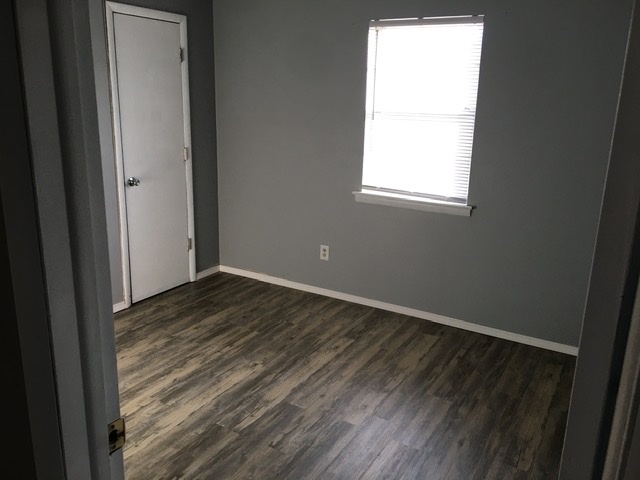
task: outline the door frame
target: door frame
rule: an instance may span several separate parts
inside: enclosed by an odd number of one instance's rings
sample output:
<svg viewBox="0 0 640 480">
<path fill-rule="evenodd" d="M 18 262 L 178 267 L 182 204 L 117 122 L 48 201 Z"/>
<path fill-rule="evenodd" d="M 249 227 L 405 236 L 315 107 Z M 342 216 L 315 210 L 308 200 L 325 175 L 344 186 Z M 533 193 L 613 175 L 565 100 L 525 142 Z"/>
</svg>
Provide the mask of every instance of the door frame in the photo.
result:
<svg viewBox="0 0 640 480">
<path fill-rule="evenodd" d="M 196 254 L 194 216 L 192 158 L 190 102 L 189 90 L 187 25 L 187 18 L 183 15 L 108 1 L 105 3 L 108 47 L 109 81 L 112 115 L 118 209 L 122 272 L 123 278 L 123 302 L 117 310 L 130 307 L 132 300 L 131 292 L 130 261 L 124 173 L 124 162 L 123 158 L 117 71 L 116 63 L 115 48 L 114 14 L 122 14 L 179 24 L 180 31 L 180 46 L 182 50 L 183 60 L 181 64 L 182 80 L 182 90 L 184 129 L 183 135 L 186 154 L 185 165 L 185 179 L 187 195 L 187 214 L 188 236 L 191 240 L 191 248 L 188 252 L 189 270 L 189 278 L 190 282 L 196 281 Z"/>
<path fill-rule="evenodd" d="M 5 205 L 23 225 L 31 222 L 28 203 L 35 200 L 36 229 L 23 234 L 9 226 L 6 234 L 19 240 L 18 247 L 23 252 L 34 241 L 40 245 L 41 263 L 33 253 L 27 256 L 9 253 L 22 277 L 32 276 L 31 284 L 39 278 L 38 269 L 44 276 L 39 288 L 45 290 L 46 325 L 35 315 L 25 317 L 17 323 L 24 335 L 20 340 L 24 364 L 30 365 L 23 372 L 29 396 L 28 404 L 32 434 L 40 446 L 33 445 L 38 478 L 124 480 L 123 450 L 109 454 L 106 425 L 120 416 L 115 341 L 111 296 L 102 175 L 103 175 L 96 105 L 95 59 L 100 57 L 99 39 L 104 37 L 102 23 L 104 8 L 101 0 L 83 2 L 22 0 L 13 2 L 15 24 L 26 119 L 22 122 L 27 131 L 32 174 L 12 180 L 11 191 L 19 195 L 17 204 Z M 19 289 L 28 302 L 27 309 L 34 310 L 39 302 L 34 286 Z M 50 400 L 43 372 L 50 369 L 55 379 L 54 392 L 57 400 Z M 55 436 L 61 441 L 62 469 L 53 464 Z M 49 413 L 57 417 L 59 435 L 45 418 Z M 43 335 L 48 337 L 48 348 L 38 344 Z M 14 168 L 20 158 L 16 156 L 6 167 Z M 30 268 L 36 258 L 39 269 Z M 4 129 L 3 134 L 10 134 L 13 129 Z M 4 81 L 13 73 L 10 67 Z M 31 201 L 26 200 L 32 187 Z"/>
</svg>

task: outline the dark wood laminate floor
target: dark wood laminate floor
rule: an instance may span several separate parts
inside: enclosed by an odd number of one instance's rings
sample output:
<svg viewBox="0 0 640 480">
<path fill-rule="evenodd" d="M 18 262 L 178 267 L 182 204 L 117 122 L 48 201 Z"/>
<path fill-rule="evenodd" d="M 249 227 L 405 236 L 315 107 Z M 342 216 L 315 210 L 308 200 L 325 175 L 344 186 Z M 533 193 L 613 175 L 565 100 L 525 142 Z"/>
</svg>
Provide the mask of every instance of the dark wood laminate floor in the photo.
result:
<svg viewBox="0 0 640 480">
<path fill-rule="evenodd" d="M 128 438 L 124 453 L 127 480 L 169 479 L 537 479 L 557 477 L 574 364 L 573 357 L 370 308 L 226 274 L 219 274 L 141 302 L 115 316 L 122 411 L 127 420 Z"/>
</svg>

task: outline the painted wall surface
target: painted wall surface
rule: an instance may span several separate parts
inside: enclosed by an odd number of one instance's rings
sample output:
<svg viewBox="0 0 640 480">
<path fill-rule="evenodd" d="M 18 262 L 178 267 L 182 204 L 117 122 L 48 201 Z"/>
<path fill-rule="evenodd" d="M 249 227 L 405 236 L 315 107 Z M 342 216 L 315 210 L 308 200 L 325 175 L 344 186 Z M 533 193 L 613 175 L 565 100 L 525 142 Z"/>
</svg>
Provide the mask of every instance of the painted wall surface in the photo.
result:
<svg viewBox="0 0 640 480">
<path fill-rule="evenodd" d="M 220 252 L 222 264 L 435 313 L 491 327 L 575 346 L 578 342 L 615 115 L 632 1 L 628 0 L 507 2 L 503 0 L 463 1 L 301 0 L 214 0 L 214 17 L 220 220 Z M 367 31 L 369 19 L 480 14 L 486 15 L 469 200 L 476 208 L 470 218 L 357 203 L 351 193 L 360 187 L 363 146 Z M 319 244 L 331 246 L 331 261 L 319 260 Z"/>
<path fill-rule="evenodd" d="M 640 175 L 638 124 L 640 120 L 640 14 L 636 4 L 629 42 L 623 82 L 606 182 L 582 330 L 580 340 L 580 352 L 576 366 L 559 479 L 564 480 L 583 479 L 618 478 L 611 469 L 604 469 L 607 454 L 614 460 L 617 447 L 630 440 L 633 432 L 623 440 L 621 420 L 614 416 L 618 401 L 625 396 L 630 388 L 629 372 L 637 371 L 630 365 L 625 365 L 627 352 L 634 344 L 627 338 L 634 334 L 630 329 L 636 314 L 637 289 L 640 270 Z M 634 407 L 630 406 L 629 413 L 634 412 Z"/>
<path fill-rule="evenodd" d="M 209 0 L 128 0 L 121 3 L 186 15 L 187 20 L 189 55 L 189 77 L 194 195 L 196 270 L 201 271 L 219 263 L 218 206 L 215 123 L 212 6 Z M 105 196 L 107 204 L 107 219 L 113 299 L 114 304 L 122 301 L 122 275 L 115 176 L 113 163 L 112 128 L 110 114 L 108 73 L 104 27 L 104 20 L 97 15 L 104 15 L 104 11 L 92 12 L 92 34 L 94 42 L 96 85 L 101 135 L 101 147 L 103 156 Z M 96 56 L 96 48 L 104 53 Z"/>
</svg>

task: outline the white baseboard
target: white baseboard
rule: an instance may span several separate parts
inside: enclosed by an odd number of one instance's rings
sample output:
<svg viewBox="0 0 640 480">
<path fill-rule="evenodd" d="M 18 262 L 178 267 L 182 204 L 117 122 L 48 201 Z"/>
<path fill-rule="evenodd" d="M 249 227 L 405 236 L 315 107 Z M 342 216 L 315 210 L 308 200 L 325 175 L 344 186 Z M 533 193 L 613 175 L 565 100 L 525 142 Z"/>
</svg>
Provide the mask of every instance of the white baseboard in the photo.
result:
<svg viewBox="0 0 640 480">
<path fill-rule="evenodd" d="M 217 269 L 222 272 L 233 274 L 277 285 L 321 295 L 363 305 L 427 320 L 440 324 L 446 325 L 519 343 L 571 355 L 577 356 L 578 352 L 577 347 L 510 332 L 480 325 L 441 315 L 370 299 L 292 281 L 268 275 L 221 265 Z"/>
<path fill-rule="evenodd" d="M 127 308 L 128 306 L 126 302 L 127 301 L 123 301 L 113 305 L 113 312 L 114 314 Z"/>
<path fill-rule="evenodd" d="M 217 265 L 196 273 L 196 281 L 221 271 L 221 266 Z"/>
</svg>

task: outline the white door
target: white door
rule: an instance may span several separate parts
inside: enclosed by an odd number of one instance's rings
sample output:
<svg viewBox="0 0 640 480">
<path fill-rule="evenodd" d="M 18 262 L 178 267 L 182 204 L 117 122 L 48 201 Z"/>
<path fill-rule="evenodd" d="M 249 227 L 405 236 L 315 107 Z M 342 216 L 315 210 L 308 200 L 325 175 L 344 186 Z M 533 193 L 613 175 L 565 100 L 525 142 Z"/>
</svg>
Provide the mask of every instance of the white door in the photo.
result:
<svg viewBox="0 0 640 480">
<path fill-rule="evenodd" d="M 128 251 L 128 262 L 124 261 L 125 281 L 125 293 L 127 297 L 127 270 L 130 277 L 130 298 L 133 303 L 187 282 L 195 276 L 192 239 L 191 164 L 188 153 L 189 142 L 185 52 L 186 48 L 186 20 L 183 16 L 109 3 L 108 10 L 112 88 L 116 145 L 116 154 L 121 160 L 119 174 L 123 244 L 123 252 Z"/>
</svg>

